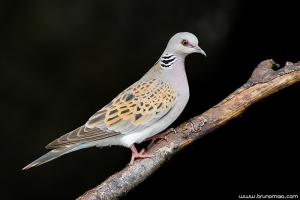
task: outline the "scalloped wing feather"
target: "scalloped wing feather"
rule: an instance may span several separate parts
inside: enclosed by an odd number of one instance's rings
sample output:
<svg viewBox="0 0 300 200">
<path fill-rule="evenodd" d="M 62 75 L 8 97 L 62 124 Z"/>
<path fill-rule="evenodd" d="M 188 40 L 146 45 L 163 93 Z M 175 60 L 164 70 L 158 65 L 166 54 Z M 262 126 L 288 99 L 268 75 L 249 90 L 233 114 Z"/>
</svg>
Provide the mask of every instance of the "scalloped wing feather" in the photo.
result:
<svg viewBox="0 0 300 200">
<path fill-rule="evenodd" d="M 173 107 L 177 100 L 177 91 L 170 85 L 161 80 L 153 78 L 146 80 L 142 80 L 132 85 L 121 93 L 107 105 L 90 117 L 86 124 L 64 135 L 47 145 L 46 148 L 51 149 L 71 144 L 94 141 L 103 139 L 121 134 L 126 134 L 141 131 L 150 126 L 155 122 L 160 119 Z"/>
<path fill-rule="evenodd" d="M 124 91 L 120 94 L 111 102 L 103 108 L 94 114 L 85 125 L 86 127 L 90 128 L 99 127 L 100 129 L 105 128 L 116 131 L 126 134 L 132 132 L 141 128 L 142 127 L 147 127 L 153 124 L 153 122 L 160 118 L 168 111 L 169 111 L 176 102 L 177 98 L 177 93 L 175 89 L 170 85 L 160 80 L 154 78 L 139 82 L 133 85 Z"/>
</svg>

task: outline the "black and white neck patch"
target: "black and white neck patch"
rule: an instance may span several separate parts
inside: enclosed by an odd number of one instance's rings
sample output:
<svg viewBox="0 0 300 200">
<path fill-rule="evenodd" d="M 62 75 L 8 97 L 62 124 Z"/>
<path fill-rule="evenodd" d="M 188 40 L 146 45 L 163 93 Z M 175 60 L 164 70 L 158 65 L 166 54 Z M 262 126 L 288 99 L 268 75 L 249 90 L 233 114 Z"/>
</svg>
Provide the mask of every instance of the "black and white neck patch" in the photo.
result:
<svg viewBox="0 0 300 200">
<path fill-rule="evenodd" d="M 166 68 L 172 68 L 173 64 L 175 63 L 177 59 L 175 55 L 167 53 L 165 54 L 162 56 L 161 55 L 160 62 L 161 67 Z"/>
</svg>

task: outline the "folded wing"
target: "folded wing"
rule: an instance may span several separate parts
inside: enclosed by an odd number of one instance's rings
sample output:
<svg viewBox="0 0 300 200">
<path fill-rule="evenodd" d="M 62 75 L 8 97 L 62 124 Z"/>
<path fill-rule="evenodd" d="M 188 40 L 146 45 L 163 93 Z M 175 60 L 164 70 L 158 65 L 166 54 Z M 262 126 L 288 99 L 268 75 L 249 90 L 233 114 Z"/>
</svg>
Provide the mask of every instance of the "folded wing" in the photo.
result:
<svg viewBox="0 0 300 200">
<path fill-rule="evenodd" d="M 170 85 L 161 80 L 153 78 L 151 79 L 139 81 L 128 88 L 121 93 L 107 105 L 93 115 L 86 123 L 86 124 L 68 133 L 48 144 L 46 148 L 51 149 L 59 148 L 60 147 L 71 144 L 89 142 L 103 139 L 121 134 L 128 134 L 141 131 L 150 126 L 155 122 L 160 119 L 173 107 L 177 100 L 177 94 L 174 88 Z"/>
</svg>

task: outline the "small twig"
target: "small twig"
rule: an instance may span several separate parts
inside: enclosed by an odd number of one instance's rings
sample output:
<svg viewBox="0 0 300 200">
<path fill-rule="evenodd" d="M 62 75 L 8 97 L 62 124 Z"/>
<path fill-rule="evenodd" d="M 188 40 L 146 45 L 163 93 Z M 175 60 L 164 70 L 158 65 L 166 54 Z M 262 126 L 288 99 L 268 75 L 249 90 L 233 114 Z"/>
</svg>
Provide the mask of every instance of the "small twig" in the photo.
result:
<svg viewBox="0 0 300 200">
<path fill-rule="evenodd" d="M 245 111 L 246 108 L 268 96 L 299 81 L 300 79 L 300 62 L 295 64 L 287 62 L 284 67 L 276 71 L 272 70 L 273 67 L 278 65 L 271 60 L 267 60 L 260 63 L 246 83 L 218 104 L 202 114 L 193 118 L 176 128 L 176 131 L 168 135 L 168 141 L 161 140 L 150 148 L 147 152 L 153 154 L 153 158 L 149 158 L 136 160 L 132 166 L 127 166 L 121 171 L 111 176 L 100 185 L 90 190 L 77 199 L 80 200 L 113 199 L 118 199 L 126 194 L 135 187 L 146 179 L 150 175 L 171 158 L 175 154 L 192 142 L 222 126 Z"/>
</svg>

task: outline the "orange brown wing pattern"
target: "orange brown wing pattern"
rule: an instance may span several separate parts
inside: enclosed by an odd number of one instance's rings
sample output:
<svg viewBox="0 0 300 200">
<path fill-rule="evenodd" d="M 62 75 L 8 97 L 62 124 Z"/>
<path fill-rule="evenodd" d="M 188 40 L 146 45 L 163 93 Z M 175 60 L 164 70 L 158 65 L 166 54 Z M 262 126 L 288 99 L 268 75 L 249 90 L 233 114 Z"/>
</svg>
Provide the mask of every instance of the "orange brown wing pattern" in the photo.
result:
<svg viewBox="0 0 300 200">
<path fill-rule="evenodd" d="M 49 144 L 46 148 L 57 148 L 63 145 L 100 140 L 120 134 L 126 134 L 134 132 L 141 131 L 152 124 L 166 114 L 173 106 L 176 102 L 177 98 L 177 94 L 174 88 L 170 85 L 158 79 L 150 79 L 148 80 L 140 81 L 125 90 L 121 93 L 107 105 L 93 115 L 84 126 L 80 127 L 73 131 L 66 134 Z"/>
<path fill-rule="evenodd" d="M 100 128 L 106 128 L 125 134 L 132 131 L 148 125 L 154 120 L 162 116 L 173 106 L 177 99 L 177 94 L 172 86 L 160 80 L 154 79 L 150 79 L 138 83 L 130 87 L 117 96 L 113 101 L 93 115 L 85 125 L 89 128 L 99 127 Z"/>
</svg>

